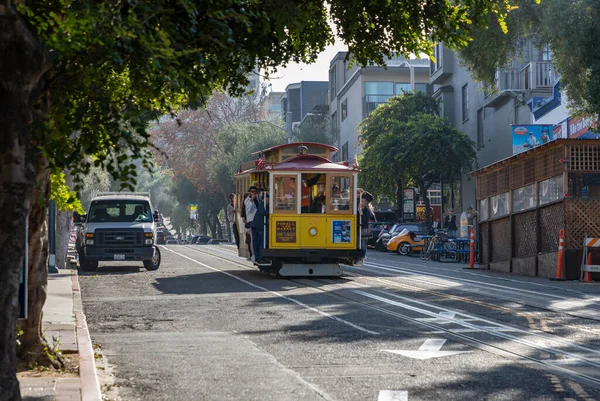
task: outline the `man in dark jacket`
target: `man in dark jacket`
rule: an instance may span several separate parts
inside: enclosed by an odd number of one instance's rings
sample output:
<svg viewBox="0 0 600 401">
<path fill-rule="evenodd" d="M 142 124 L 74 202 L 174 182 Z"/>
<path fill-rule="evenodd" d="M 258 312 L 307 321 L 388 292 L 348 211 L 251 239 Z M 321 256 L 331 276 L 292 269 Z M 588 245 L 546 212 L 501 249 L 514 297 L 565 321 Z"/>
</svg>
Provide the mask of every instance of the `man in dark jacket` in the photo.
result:
<svg viewBox="0 0 600 401">
<path fill-rule="evenodd" d="M 254 254 L 256 264 L 261 265 L 267 264 L 263 257 L 263 250 L 265 246 L 264 236 L 265 232 L 265 224 L 268 212 L 267 211 L 267 207 L 261 198 L 256 196 L 255 203 L 257 208 L 255 216 L 250 224 L 252 231 L 253 254 Z"/>
</svg>

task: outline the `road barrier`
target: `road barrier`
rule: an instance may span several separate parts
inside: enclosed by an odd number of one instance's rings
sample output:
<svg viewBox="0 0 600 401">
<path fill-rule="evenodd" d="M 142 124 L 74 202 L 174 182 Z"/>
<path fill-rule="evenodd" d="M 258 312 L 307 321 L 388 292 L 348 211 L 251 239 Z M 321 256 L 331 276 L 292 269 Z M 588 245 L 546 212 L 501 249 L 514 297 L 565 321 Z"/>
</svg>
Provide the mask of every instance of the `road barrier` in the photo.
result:
<svg viewBox="0 0 600 401">
<path fill-rule="evenodd" d="M 563 274 L 563 267 L 565 239 L 565 233 L 563 228 L 559 232 L 559 243 L 557 261 L 557 265 L 556 274 L 555 278 L 551 278 L 551 280 L 560 281 L 566 280 Z"/>
<path fill-rule="evenodd" d="M 591 252 L 589 248 L 600 248 L 600 238 L 588 238 L 586 233 L 584 240 L 584 248 L 581 269 L 581 273 L 580 280 L 584 282 L 594 282 L 591 279 L 591 272 L 600 272 L 600 265 L 592 265 L 592 256 Z"/>
</svg>

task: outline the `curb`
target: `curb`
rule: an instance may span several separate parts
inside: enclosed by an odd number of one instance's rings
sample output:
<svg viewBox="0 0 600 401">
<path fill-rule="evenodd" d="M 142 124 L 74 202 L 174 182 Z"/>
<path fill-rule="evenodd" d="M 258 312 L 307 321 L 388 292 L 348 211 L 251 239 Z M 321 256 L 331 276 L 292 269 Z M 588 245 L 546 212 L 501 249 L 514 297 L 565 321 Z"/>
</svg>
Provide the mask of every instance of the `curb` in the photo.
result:
<svg viewBox="0 0 600 401">
<path fill-rule="evenodd" d="M 82 302 L 77 270 L 73 270 L 72 277 L 73 303 L 74 312 L 76 319 L 76 334 L 79 353 L 79 360 L 80 364 L 79 369 L 81 385 L 81 397 L 82 401 L 102 401 L 102 397 L 96 369 L 94 354 L 85 316 L 83 312 Z"/>
</svg>

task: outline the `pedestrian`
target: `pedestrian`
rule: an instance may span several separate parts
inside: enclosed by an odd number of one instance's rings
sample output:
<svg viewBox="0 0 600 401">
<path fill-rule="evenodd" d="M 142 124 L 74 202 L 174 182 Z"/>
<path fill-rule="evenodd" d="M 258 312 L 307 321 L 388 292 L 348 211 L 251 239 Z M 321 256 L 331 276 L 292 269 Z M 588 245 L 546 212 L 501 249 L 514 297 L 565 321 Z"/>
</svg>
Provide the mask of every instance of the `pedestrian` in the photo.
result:
<svg viewBox="0 0 600 401">
<path fill-rule="evenodd" d="M 250 259 L 255 262 L 257 256 L 253 253 L 255 248 L 254 245 L 254 237 L 252 234 L 252 223 L 255 217 L 257 209 L 257 192 L 258 190 L 256 186 L 251 186 L 249 189 L 249 195 L 246 199 L 244 203 L 245 208 L 246 212 L 246 220 L 245 227 L 248 231 L 250 235 L 250 242 L 249 246 L 251 250 L 251 254 Z"/>
<path fill-rule="evenodd" d="M 456 237 L 457 228 L 456 221 L 456 216 L 453 215 L 453 209 L 449 207 L 448 211 L 448 215 L 445 217 L 444 222 L 444 226 L 447 230 L 447 232 L 448 236 L 452 237 Z"/>
<path fill-rule="evenodd" d="M 357 265 L 361 265 L 364 264 L 364 260 L 366 257 L 368 240 L 372 238 L 372 229 L 370 226 L 370 220 L 376 220 L 372 207 L 368 198 L 363 196 L 360 201 L 358 209 L 358 217 L 359 227 L 361 235 L 361 248 L 363 251 L 362 257 L 358 261 Z"/>
<path fill-rule="evenodd" d="M 236 245 L 239 250 L 240 240 L 237 221 L 237 215 L 235 211 L 235 193 L 231 193 L 229 196 L 229 203 L 227 206 L 226 210 L 228 221 L 231 226 L 233 233 Z"/>
<path fill-rule="evenodd" d="M 475 226 L 475 221 L 478 217 L 478 212 L 471 206 L 469 206 L 467 210 L 467 214 L 468 224 L 470 226 Z"/>
<path fill-rule="evenodd" d="M 256 211 L 253 219 L 251 222 L 252 236 L 252 240 L 254 255 L 254 260 L 256 264 L 261 265 L 267 264 L 263 257 L 263 250 L 265 246 L 265 241 L 264 237 L 265 233 L 265 225 L 267 217 L 267 211 L 265 202 L 257 196 L 255 197 Z"/>
<path fill-rule="evenodd" d="M 248 247 L 249 256 L 247 260 L 251 261 L 253 254 L 251 240 L 251 232 L 249 224 L 247 220 L 247 216 L 246 203 L 250 196 L 250 192 L 247 192 L 244 196 L 242 205 L 241 210 L 241 218 L 243 225 L 242 231 L 244 234 L 244 241 Z"/>
</svg>

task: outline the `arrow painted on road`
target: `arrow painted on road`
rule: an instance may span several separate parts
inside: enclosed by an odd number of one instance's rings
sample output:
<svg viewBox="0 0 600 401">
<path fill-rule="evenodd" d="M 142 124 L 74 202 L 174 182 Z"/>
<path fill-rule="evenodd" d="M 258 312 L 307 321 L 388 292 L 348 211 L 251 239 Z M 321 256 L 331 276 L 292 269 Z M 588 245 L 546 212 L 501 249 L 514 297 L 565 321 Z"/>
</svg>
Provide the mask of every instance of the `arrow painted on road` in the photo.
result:
<svg viewBox="0 0 600 401">
<path fill-rule="evenodd" d="M 427 339 L 423 344 L 417 351 L 405 350 L 384 350 L 382 351 L 397 354 L 411 358 L 415 359 L 424 360 L 432 358 L 455 355 L 465 353 L 469 353 L 472 351 L 442 351 L 440 350 L 447 340 L 445 339 Z"/>
</svg>

